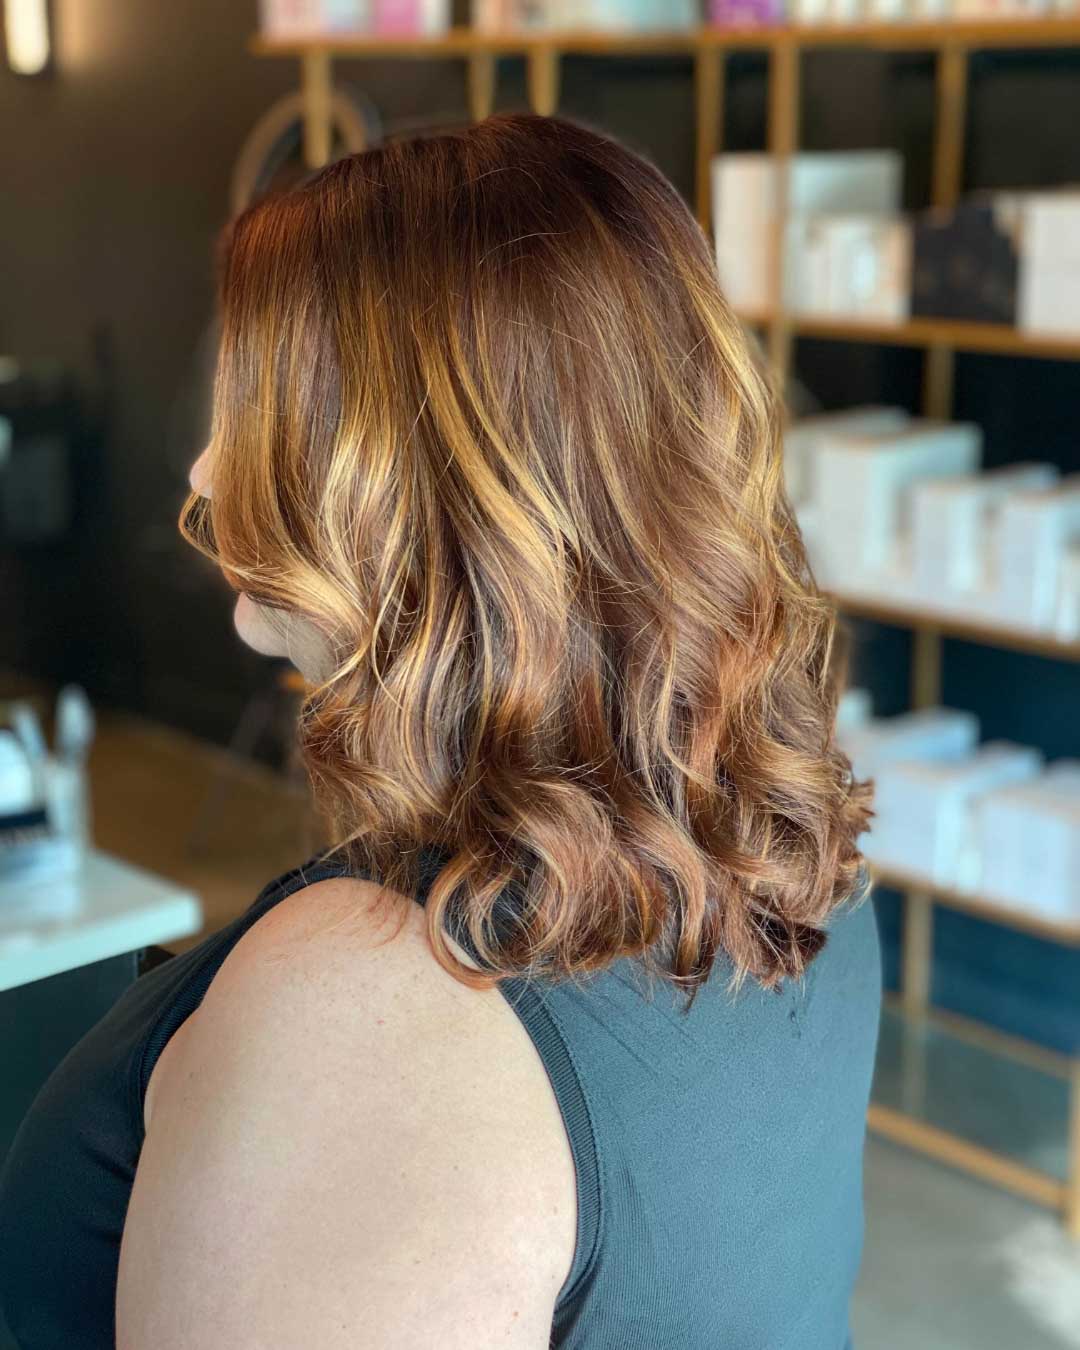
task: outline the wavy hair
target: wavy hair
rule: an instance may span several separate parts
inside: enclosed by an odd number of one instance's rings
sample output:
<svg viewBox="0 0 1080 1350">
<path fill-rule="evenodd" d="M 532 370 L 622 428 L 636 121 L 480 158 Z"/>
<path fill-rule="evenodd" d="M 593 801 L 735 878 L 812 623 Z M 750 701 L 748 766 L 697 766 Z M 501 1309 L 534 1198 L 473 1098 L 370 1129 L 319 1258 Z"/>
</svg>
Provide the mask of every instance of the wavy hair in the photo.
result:
<svg viewBox="0 0 1080 1350">
<path fill-rule="evenodd" d="M 487 988 L 504 975 L 578 977 L 628 955 L 693 997 L 722 953 L 736 983 L 750 975 L 766 986 L 800 974 L 823 945 L 829 912 L 857 890 L 869 796 L 834 743 L 833 609 L 816 591 L 781 480 L 777 405 L 721 292 L 707 240 L 673 187 L 650 165 L 613 141 L 565 120 L 501 115 L 462 131 L 397 143 L 337 161 L 299 188 L 250 208 L 228 229 L 221 248 L 221 335 L 211 447 L 213 500 L 189 499 L 181 524 L 186 536 L 220 562 L 233 587 L 316 624 L 333 653 L 333 672 L 310 693 L 301 714 L 301 740 L 317 798 L 332 811 L 343 847 L 371 874 L 406 894 L 416 885 L 422 851 L 434 847 L 441 862 L 427 902 L 428 933 L 439 963 L 466 984 Z M 443 919 L 454 907 L 487 973 L 464 966 L 443 940 Z M 496 924 L 496 901 L 514 895 L 511 922 Z"/>
</svg>

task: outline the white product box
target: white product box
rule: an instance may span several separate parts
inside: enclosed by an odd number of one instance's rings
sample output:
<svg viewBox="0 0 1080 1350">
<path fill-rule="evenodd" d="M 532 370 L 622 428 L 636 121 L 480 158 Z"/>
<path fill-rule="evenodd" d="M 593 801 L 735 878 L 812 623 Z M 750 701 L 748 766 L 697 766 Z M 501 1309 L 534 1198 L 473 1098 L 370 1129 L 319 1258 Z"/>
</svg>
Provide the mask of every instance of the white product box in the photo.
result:
<svg viewBox="0 0 1080 1350">
<path fill-rule="evenodd" d="M 987 588 L 998 511 L 1012 492 L 1051 487 L 1058 479 L 1058 470 L 1050 464 L 1031 463 L 1007 466 L 979 474 L 952 478 L 928 479 L 915 483 L 911 490 L 912 554 L 915 591 L 927 604 L 968 606 L 972 593 Z"/>
<path fill-rule="evenodd" d="M 1022 255 L 1017 306 L 1018 326 L 1025 331 L 1040 335 L 1053 335 L 1080 336 L 1080 263 L 1065 267 L 1042 267 Z"/>
<path fill-rule="evenodd" d="M 262 32 L 268 35 L 282 37 L 338 31 L 360 30 L 370 26 L 372 11 L 370 0 L 260 0 L 260 24 Z"/>
<path fill-rule="evenodd" d="M 1064 640 L 1080 640 L 1080 546 L 1074 544 L 1066 549 L 1061 562 L 1055 610 L 1054 630 L 1057 635 Z"/>
<path fill-rule="evenodd" d="M 1063 267 L 1073 264 L 1080 266 L 1080 190 L 1057 190 L 1055 191 L 1026 193 L 1022 195 L 1022 246 L 1025 256 Z"/>
<path fill-rule="evenodd" d="M 826 21 L 834 23 L 855 23 L 866 17 L 866 9 L 864 0 L 827 0 Z"/>
<path fill-rule="evenodd" d="M 867 725 L 872 720 L 872 696 L 869 690 L 857 687 L 850 687 L 843 692 L 838 701 L 836 719 L 836 729 L 838 734 L 850 732 L 856 728 Z"/>
<path fill-rule="evenodd" d="M 423 35 L 434 36 L 444 34 L 449 30 L 452 20 L 452 5 L 451 0 L 420 0 L 420 31 Z"/>
<path fill-rule="evenodd" d="M 881 22 L 902 21 L 911 17 L 913 5 L 913 0 L 867 0 L 866 16 L 868 20 Z"/>
<path fill-rule="evenodd" d="M 823 23 L 828 19 L 829 0 L 789 0 L 788 17 L 792 23 L 809 25 Z"/>
<path fill-rule="evenodd" d="M 778 167 L 773 155 L 755 154 L 718 155 L 712 162 L 713 215 L 719 276 L 731 306 L 748 311 L 769 309 L 774 303 L 771 248 L 777 227 Z M 893 151 L 809 152 L 794 155 L 789 162 L 788 218 L 810 214 L 846 213 L 897 214 L 900 206 L 902 164 L 900 155 Z"/>
<path fill-rule="evenodd" d="M 789 219 L 786 233 L 783 282 L 785 306 L 794 313 L 806 315 L 830 315 L 898 322 L 910 316 L 912 242 L 910 224 L 901 218 L 877 214 L 798 215 Z"/>
<path fill-rule="evenodd" d="M 846 316 L 890 322 L 901 322 L 910 316 L 912 249 L 911 225 L 903 219 L 860 216 L 834 216 L 830 220 L 827 236 L 827 312 Z"/>
<path fill-rule="evenodd" d="M 893 717 L 873 720 L 852 728 L 838 729 L 838 742 L 851 761 L 855 776 L 860 779 L 873 778 L 887 765 L 905 760 L 958 760 L 972 752 L 978 740 L 979 722 L 973 713 L 944 708 L 931 708 L 906 713 Z"/>
<path fill-rule="evenodd" d="M 829 584 L 851 591 L 874 590 L 891 572 L 900 575 L 902 585 L 911 587 L 902 570 L 903 552 L 902 536 L 909 531 L 908 500 L 912 484 L 921 479 L 970 473 L 978 467 L 982 445 L 981 430 L 974 424 L 929 421 L 918 419 L 895 432 L 869 436 L 831 434 L 824 437 L 817 459 L 816 500 L 822 512 L 820 565 Z"/>
<path fill-rule="evenodd" d="M 977 883 L 979 873 L 974 804 L 984 794 L 1002 786 L 1033 780 L 1041 768 L 1041 756 L 1036 749 L 1001 742 L 982 745 L 973 754 L 958 761 L 903 761 L 881 767 L 876 782 L 874 823 L 864 850 L 870 861 L 917 875 L 935 884 L 963 889 Z"/>
<path fill-rule="evenodd" d="M 1057 191 L 1025 194 L 1022 200 L 1020 265 L 1018 283 L 1018 325 L 1025 330 L 1041 333 L 1080 334 L 1080 191 Z"/>
<path fill-rule="evenodd" d="M 1062 567 L 1067 547 L 1080 533 L 1080 477 L 1080 473 L 1064 479 L 1056 486 L 1040 490 L 1015 493 L 1002 503 L 999 514 L 996 568 L 996 612 L 1003 621 L 1031 628 L 1049 629 L 1053 626 Z"/>
<path fill-rule="evenodd" d="M 903 408 L 868 405 L 798 419 L 785 430 L 783 442 L 785 485 L 789 500 L 798 503 L 814 498 L 815 462 L 823 441 L 830 434 L 863 434 L 874 435 L 896 431 L 910 423 L 909 415 Z"/>
<path fill-rule="evenodd" d="M 1004 902 L 1057 918 L 1080 918 L 1080 776 L 1073 770 L 1046 773 L 1030 783 L 989 793 L 976 804 L 976 833 L 980 863 L 978 890 Z"/>
</svg>

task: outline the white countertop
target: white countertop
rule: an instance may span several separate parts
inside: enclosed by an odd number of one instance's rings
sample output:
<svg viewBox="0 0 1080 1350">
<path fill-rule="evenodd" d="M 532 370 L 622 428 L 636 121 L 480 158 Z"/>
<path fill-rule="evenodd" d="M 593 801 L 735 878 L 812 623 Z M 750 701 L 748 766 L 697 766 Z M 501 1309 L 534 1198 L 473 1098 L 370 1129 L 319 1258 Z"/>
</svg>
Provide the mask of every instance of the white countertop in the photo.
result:
<svg viewBox="0 0 1080 1350">
<path fill-rule="evenodd" d="M 199 932 L 203 919 L 202 906 L 196 895 L 160 877 L 92 849 L 80 871 L 69 877 L 44 881 L 0 882 L 0 991 L 129 951 L 178 939 Z M 32 912 L 36 892 L 41 895 L 43 913 Z"/>
</svg>

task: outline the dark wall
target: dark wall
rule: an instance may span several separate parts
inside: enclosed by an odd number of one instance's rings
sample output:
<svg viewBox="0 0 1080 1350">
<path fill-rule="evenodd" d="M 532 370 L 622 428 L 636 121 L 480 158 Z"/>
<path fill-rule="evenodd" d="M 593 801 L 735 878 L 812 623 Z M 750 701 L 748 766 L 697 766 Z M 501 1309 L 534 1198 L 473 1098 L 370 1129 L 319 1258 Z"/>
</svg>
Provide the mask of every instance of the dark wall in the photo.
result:
<svg viewBox="0 0 1080 1350">
<path fill-rule="evenodd" d="M 41 550 L 24 558 L 5 558 L 0 586 L 0 665 L 87 683 L 99 697 L 217 736 L 226 735 L 261 666 L 231 635 L 229 599 L 205 566 L 176 538 L 175 521 L 190 460 L 201 446 L 206 330 L 213 310 L 212 247 L 226 214 L 230 176 L 238 150 L 260 114 L 299 80 L 295 61 L 257 60 L 245 50 L 256 19 L 254 0 L 191 0 L 163 6 L 138 0 L 56 0 L 56 69 L 45 78 L 19 79 L 0 66 L 0 173 L 6 209 L 0 213 L 0 350 L 22 358 L 57 357 L 78 372 L 85 426 L 78 453 L 94 456 L 95 493 L 79 549 Z M 354 72 L 389 119 L 464 111 L 462 71 L 453 62 Z M 85 628 L 74 645 L 57 634 L 74 624 Z"/>
<path fill-rule="evenodd" d="M 218 738 L 227 736 L 249 691 L 266 669 L 232 637 L 229 598 L 210 570 L 177 539 L 175 521 L 190 460 L 200 447 L 213 294 L 212 253 L 215 236 L 226 217 L 230 176 L 239 148 L 260 114 L 299 82 L 296 61 L 256 59 L 245 48 L 257 22 L 255 0 L 192 0 L 152 7 L 138 0 L 56 0 L 54 71 L 44 78 L 21 80 L 0 66 L 0 125 L 19 131 L 0 138 L 0 176 L 10 208 L 1 213 L 0 350 L 22 358 L 57 357 L 77 372 L 83 398 L 79 449 L 93 486 L 80 535 L 67 546 L 4 559 L 0 584 L 0 666 L 57 679 L 80 679 L 100 698 Z M 565 71 L 566 103 L 576 114 L 620 130 L 654 156 L 689 192 L 693 160 L 690 61 L 600 63 L 570 60 Z M 465 118 L 466 104 L 462 62 L 339 63 L 336 75 L 371 98 L 389 131 Z M 506 61 L 500 72 L 500 105 L 525 105 L 522 62 Z"/>
</svg>

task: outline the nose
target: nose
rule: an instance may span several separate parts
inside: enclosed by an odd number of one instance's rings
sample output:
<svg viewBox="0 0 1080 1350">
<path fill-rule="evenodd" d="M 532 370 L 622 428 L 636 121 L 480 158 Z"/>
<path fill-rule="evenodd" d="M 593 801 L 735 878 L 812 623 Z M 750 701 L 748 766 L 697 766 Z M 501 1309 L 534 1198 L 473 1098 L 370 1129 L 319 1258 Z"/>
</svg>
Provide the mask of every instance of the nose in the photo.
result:
<svg viewBox="0 0 1080 1350">
<path fill-rule="evenodd" d="M 195 493 L 209 499 L 211 495 L 210 462 L 211 447 L 208 445 L 197 458 L 191 468 L 189 475 L 190 486 Z"/>
</svg>

